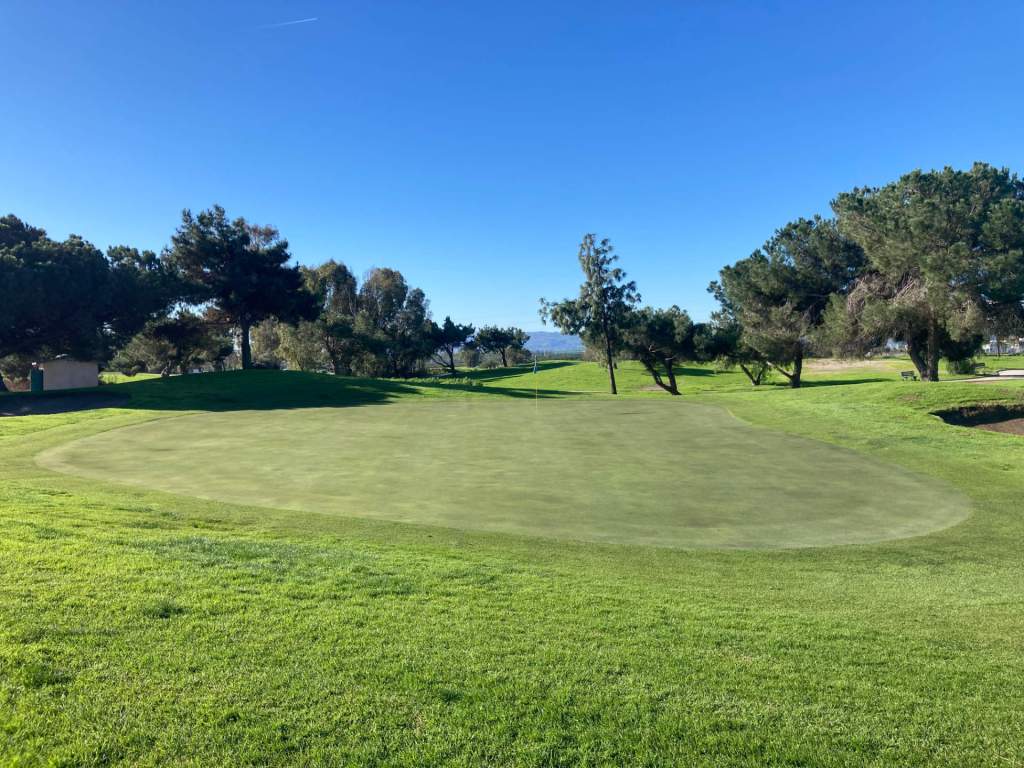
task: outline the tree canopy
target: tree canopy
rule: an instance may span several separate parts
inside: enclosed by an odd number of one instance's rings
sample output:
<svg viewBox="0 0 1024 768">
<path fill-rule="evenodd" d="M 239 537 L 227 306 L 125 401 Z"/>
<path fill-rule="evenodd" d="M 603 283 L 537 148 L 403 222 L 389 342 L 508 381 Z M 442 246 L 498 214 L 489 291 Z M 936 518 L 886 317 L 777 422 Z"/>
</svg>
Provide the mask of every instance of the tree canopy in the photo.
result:
<svg viewBox="0 0 1024 768">
<path fill-rule="evenodd" d="M 482 326 L 476 333 L 472 342 L 474 346 L 482 352 L 497 354 L 500 358 L 502 367 L 508 367 L 511 357 L 524 350 L 526 343 L 529 339 L 529 335 L 521 329 L 514 327 Z"/>
<path fill-rule="evenodd" d="M 699 327 L 695 334 L 695 345 L 700 352 L 702 359 L 718 361 L 727 368 L 738 367 L 748 379 L 753 386 L 758 386 L 768 380 L 772 367 L 764 356 L 745 341 L 742 327 L 734 315 L 726 307 L 712 313 L 710 322 Z"/>
<path fill-rule="evenodd" d="M 640 361 L 660 388 L 678 395 L 677 368 L 682 361 L 715 359 L 740 368 L 755 386 L 775 370 L 799 388 L 805 356 L 823 351 L 858 355 L 894 340 L 904 343 L 923 380 L 938 380 L 940 358 L 969 368 L 985 334 L 1015 335 L 1024 327 L 1024 182 L 1008 170 L 979 163 L 966 170 L 915 171 L 881 187 L 857 188 L 832 200 L 833 218 L 799 218 L 780 228 L 751 255 L 723 268 L 709 289 L 721 305 L 708 322 L 695 324 L 680 307 L 639 309 L 640 293 L 621 267 L 611 242 L 586 233 L 576 253 L 584 277 L 576 297 L 541 303 L 540 318 L 568 334 L 579 334 L 589 350 L 597 351 L 608 372 L 611 393 L 616 393 L 616 357 L 623 353 Z M 373 268 L 360 279 L 334 258 L 316 266 L 292 266 L 288 243 L 274 227 L 255 225 L 214 206 L 197 214 L 185 210 L 169 245 L 160 254 L 119 244 L 104 253 L 76 234 L 58 242 L 11 214 L 0 219 L 0 371 L 21 379 L 31 359 L 62 354 L 107 361 L 119 349 L 121 362 L 138 362 L 164 371 L 220 364 L 224 333 L 235 333 L 242 367 L 271 365 L 348 375 L 407 377 L 424 372 L 430 359 L 454 374 L 457 353 L 466 364 L 514 364 L 526 357 L 527 333 L 520 328 L 433 321 L 426 296 L 395 269 Z"/>
<path fill-rule="evenodd" d="M 32 227 L 11 214 L 0 218 L 0 359 L 15 358 L 28 362 L 30 358 L 63 354 L 90 359 L 105 359 L 111 351 L 127 342 L 145 323 L 164 313 L 177 297 L 178 285 L 155 254 L 121 246 L 111 248 L 106 255 L 90 243 L 75 234 L 60 242 L 50 239 L 43 229 Z"/>
<path fill-rule="evenodd" d="M 187 373 L 193 368 L 211 364 L 218 365 L 234 350 L 230 337 L 223 328 L 192 312 L 185 310 L 173 316 L 152 321 L 124 347 L 111 362 L 111 367 L 130 375 L 143 371 L 154 371 L 166 376 L 175 373 Z"/>
<path fill-rule="evenodd" d="M 333 259 L 318 266 L 300 268 L 306 291 L 313 298 L 316 309 L 315 319 L 280 325 L 280 354 L 289 367 L 304 370 L 329 370 L 338 375 L 408 377 L 421 371 L 423 362 L 437 352 L 438 328 L 431 319 L 427 300 L 422 290 L 409 287 L 403 275 L 397 270 L 382 268 L 369 270 L 360 284 L 347 266 Z"/>
<path fill-rule="evenodd" d="M 223 207 L 215 206 L 194 216 L 190 210 L 183 211 L 181 224 L 171 239 L 171 246 L 165 258 L 182 276 L 190 288 L 189 298 L 195 303 L 210 302 L 215 317 L 238 328 L 242 369 L 252 366 L 250 331 L 253 325 L 269 317 L 275 317 L 283 321 L 296 321 L 316 317 L 316 306 L 312 297 L 304 288 L 304 283 L 298 268 L 286 266 L 291 259 L 287 243 L 274 228 L 251 225 L 244 218 L 228 219 Z"/>
<path fill-rule="evenodd" d="M 910 356 L 923 380 L 938 381 L 940 357 L 956 359 L 971 355 L 979 347 L 986 322 L 1008 308 L 1018 312 L 1024 291 L 1024 184 L 1010 171 L 979 163 L 966 172 L 948 168 L 930 172 L 914 171 L 883 187 L 865 187 L 841 194 L 832 202 L 841 231 L 862 246 L 869 264 L 846 300 L 834 299 L 830 313 L 831 336 L 836 345 L 858 350 L 889 338 L 905 342 Z"/>
<path fill-rule="evenodd" d="M 424 370 L 423 363 L 436 353 L 443 353 L 450 368 L 454 362 L 454 349 L 468 341 L 474 327 L 448 322 L 439 328 L 432 320 L 424 291 L 409 287 L 402 273 L 391 269 L 370 269 L 360 284 L 346 266 L 332 259 L 316 267 L 291 267 L 288 244 L 273 227 L 252 225 L 243 218 L 229 220 L 223 208 L 216 206 L 196 214 L 186 210 L 169 246 L 160 255 L 126 246 L 112 247 L 106 255 L 78 236 L 59 243 L 12 215 L 0 218 L 0 370 L 21 375 L 35 356 L 67 354 L 105 361 L 120 349 L 117 364 L 126 369 L 150 368 L 163 372 L 204 365 L 221 365 L 220 343 L 225 330 L 237 333 L 242 367 L 270 364 L 345 374 L 406 377 Z M 512 349 L 527 337 L 521 331 L 509 343 Z"/>
<path fill-rule="evenodd" d="M 357 280 L 346 265 L 331 259 L 316 267 L 299 267 L 306 289 L 313 297 L 318 311 L 315 319 L 284 327 L 282 331 L 282 343 L 290 366 L 305 370 L 315 370 L 326 367 L 337 375 L 351 374 L 359 346 L 355 333 L 358 304 Z"/>
<path fill-rule="evenodd" d="M 718 280 L 709 287 L 733 322 L 737 323 L 741 333 L 738 341 L 789 379 L 793 387 L 800 387 L 803 360 L 810 350 L 832 296 L 847 292 L 863 266 L 864 256 L 859 245 L 840 233 L 834 221 L 816 216 L 811 219 L 799 219 L 779 229 L 763 246 L 748 257 L 722 269 Z"/>
<path fill-rule="evenodd" d="M 614 356 L 622 344 L 623 336 L 630 322 L 632 309 L 641 301 L 635 282 L 626 280 L 626 273 L 616 265 L 618 258 L 610 241 L 606 238 L 598 242 L 594 234 L 585 234 L 579 248 L 578 259 L 585 277 L 577 298 L 551 302 L 541 299 L 540 317 L 545 324 L 550 321 L 565 334 L 579 334 L 588 345 L 602 349 L 610 381 L 610 392 L 617 395 Z"/>
<path fill-rule="evenodd" d="M 466 344 L 473 336 L 475 329 L 471 324 L 459 324 L 452 321 L 450 317 L 446 316 L 443 325 L 434 324 L 432 328 L 434 351 L 434 359 L 452 374 L 456 373 L 455 356 L 458 349 Z"/>
<path fill-rule="evenodd" d="M 623 334 L 623 349 L 640 361 L 659 387 L 674 395 L 680 395 L 677 383 L 675 366 L 683 361 L 697 359 L 697 349 L 694 343 L 694 336 L 697 328 L 687 313 L 675 305 L 667 309 L 655 309 L 647 307 L 634 311 Z"/>
<path fill-rule="evenodd" d="M 409 287 L 403 275 L 397 269 L 375 268 L 366 275 L 358 292 L 358 308 L 355 331 L 360 349 L 357 362 L 359 372 L 373 376 L 407 377 L 416 373 L 421 362 L 434 352 L 432 326 L 427 299 L 422 289 Z"/>
</svg>

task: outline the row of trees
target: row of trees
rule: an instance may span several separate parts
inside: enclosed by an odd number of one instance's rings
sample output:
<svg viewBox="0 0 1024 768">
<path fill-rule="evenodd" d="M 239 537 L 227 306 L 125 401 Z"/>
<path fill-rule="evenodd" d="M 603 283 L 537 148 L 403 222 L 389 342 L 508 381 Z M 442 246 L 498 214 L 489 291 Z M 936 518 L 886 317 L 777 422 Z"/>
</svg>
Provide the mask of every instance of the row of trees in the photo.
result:
<svg viewBox="0 0 1024 768">
<path fill-rule="evenodd" d="M 401 273 L 393 269 L 377 268 L 367 273 L 361 284 L 344 264 L 332 260 L 316 267 L 299 267 L 306 291 L 314 297 L 317 311 L 314 319 L 288 323 L 272 317 L 253 328 L 255 364 L 309 371 L 329 371 L 335 374 L 380 377 L 406 377 L 420 372 L 426 363 L 431 363 L 454 375 L 460 359 L 469 355 L 492 354 L 505 364 L 513 357 L 522 355 L 528 336 L 520 329 L 485 326 L 478 330 L 471 324 L 456 323 L 448 315 L 440 325 L 431 320 L 428 303 L 422 290 L 409 287 Z"/>
<path fill-rule="evenodd" d="M 122 246 L 113 247 L 105 254 L 77 235 L 60 242 L 50 239 L 44 230 L 29 225 L 10 215 L 0 218 L 0 374 L 12 375 L 25 370 L 34 357 L 43 353 L 106 357 L 130 340 L 144 325 L 168 312 L 180 287 L 155 253 Z M 5 388 L 0 375 L 0 389 Z"/>
<path fill-rule="evenodd" d="M 128 371 L 184 372 L 200 366 L 221 367 L 234 355 L 242 368 L 282 361 L 295 370 L 328 370 L 340 375 L 407 377 L 419 372 L 431 360 L 455 374 L 457 353 L 498 356 L 503 364 L 522 357 L 528 336 L 520 330 L 455 323 L 449 317 L 440 325 L 433 321 L 424 291 L 409 286 L 400 271 L 374 268 L 360 282 L 345 265 L 332 260 L 315 267 L 292 266 L 288 243 L 275 228 L 251 224 L 242 218 L 231 219 L 217 206 L 196 215 L 186 210 L 169 246 L 160 254 L 117 245 L 104 253 L 75 235 L 60 243 L 11 215 L 0 220 L 0 369 L 10 377 L 22 376 L 33 359 L 60 354 L 110 361 L 112 367 Z"/>
<path fill-rule="evenodd" d="M 641 298 L 634 281 L 627 281 L 625 272 L 617 265 L 618 257 L 608 239 L 597 240 L 594 234 L 586 234 L 581 243 L 577 257 L 585 277 L 577 298 L 552 302 L 542 298 L 540 312 L 542 323 L 551 322 L 564 333 L 580 335 L 586 346 L 603 360 L 609 375 L 611 393 L 616 395 L 615 356 L 625 354 L 640 361 L 658 386 L 674 395 L 680 395 L 676 378 L 677 365 L 688 360 L 709 359 L 716 354 L 710 347 L 705 325 L 694 324 L 687 313 L 676 306 L 667 309 L 639 308 Z"/>
<path fill-rule="evenodd" d="M 756 386 L 773 371 L 800 387 L 804 357 L 816 353 L 859 355 L 893 340 L 903 343 L 923 380 L 938 380 L 940 359 L 962 364 L 976 354 L 985 335 L 1024 329 L 1024 183 L 1007 170 L 977 163 L 969 170 L 915 171 L 885 186 L 854 189 L 832 200 L 832 218 L 801 218 L 784 226 L 750 256 L 724 268 L 709 289 L 721 306 L 708 323 L 696 323 L 680 308 L 641 308 L 638 289 L 622 270 L 610 242 L 586 234 L 577 255 L 585 277 L 577 298 L 541 304 L 541 318 L 568 333 L 578 333 L 607 366 L 612 393 L 616 391 L 615 357 L 626 355 L 642 362 L 658 386 L 678 395 L 676 376 L 680 363 L 714 359 L 740 368 Z M 109 360 L 126 369 L 171 371 L 221 363 L 235 353 L 244 369 L 256 363 L 283 360 L 289 367 L 357 375 L 402 377 L 416 374 L 428 360 L 454 373 L 459 358 L 473 366 L 487 353 L 505 365 L 522 360 L 526 334 L 518 329 L 432 321 L 426 296 L 394 269 L 373 269 L 359 282 L 346 266 L 332 260 L 313 268 L 292 266 L 288 244 L 275 229 L 228 218 L 221 207 L 194 215 L 186 210 L 169 246 L 160 254 L 118 245 L 103 253 L 76 235 L 59 242 L 11 215 L 0 219 L 0 371 L 24 371 L 30 359 L 59 353 Z"/>
<path fill-rule="evenodd" d="M 1024 293 L 1024 183 L 1010 171 L 979 163 L 968 170 L 915 171 L 885 186 L 859 188 L 838 195 L 832 202 L 833 219 L 801 219 L 780 229 L 757 253 L 723 270 L 711 289 L 723 305 L 719 323 L 738 326 L 738 345 L 732 352 L 736 360 L 771 366 L 789 376 L 793 386 L 799 386 L 802 357 L 816 351 L 849 356 L 861 355 L 892 340 L 903 343 L 922 380 L 938 381 L 941 358 L 960 365 L 977 354 L 986 335 L 1021 328 Z"/>
<path fill-rule="evenodd" d="M 961 365 L 977 354 L 986 335 L 1019 332 L 1024 324 L 1024 182 L 1009 171 L 978 163 L 969 170 L 914 171 L 885 186 L 857 188 L 832 200 L 833 218 L 801 218 L 784 226 L 750 256 L 724 268 L 709 289 L 721 306 L 708 323 L 693 324 L 683 310 L 640 308 L 638 290 L 618 266 L 610 243 L 587 234 L 578 253 L 585 278 L 578 297 L 557 302 L 542 301 L 541 316 L 565 332 L 580 333 L 589 346 L 601 350 L 609 372 L 611 391 L 616 392 L 613 356 L 625 354 L 641 360 L 658 385 L 677 395 L 673 363 L 714 359 L 739 367 L 756 386 L 774 370 L 799 388 L 804 358 L 810 354 L 862 355 L 893 341 L 903 343 L 922 380 L 938 381 L 940 359 Z"/>
</svg>

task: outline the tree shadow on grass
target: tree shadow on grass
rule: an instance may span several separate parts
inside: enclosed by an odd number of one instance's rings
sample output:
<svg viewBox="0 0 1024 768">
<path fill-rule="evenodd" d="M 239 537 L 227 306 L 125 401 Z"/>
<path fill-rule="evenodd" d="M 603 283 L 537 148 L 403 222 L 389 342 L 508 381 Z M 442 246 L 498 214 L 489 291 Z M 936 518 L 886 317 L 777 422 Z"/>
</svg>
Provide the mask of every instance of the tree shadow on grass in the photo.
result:
<svg viewBox="0 0 1024 768">
<path fill-rule="evenodd" d="M 499 396 L 516 398 L 531 399 L 539 398 L 543 399 L 558 398 L 581 394 L 578 392 L 565 390 L 516 387 L 487 387 L 471 384 L 440 384 L 418 381 L 414 386 L 422 388 L 453 391 L 484 396 Z"/>
<path fill-rule="evenodd" d="M 698 377 L 715 376 L 718 372 L 711 368 L 703 368 L 674 366 L 674 371 L 677 377 Z"/>
<path fill-rule="evenodd" d="M 891 382 L 895 380 L 890 377 L 871 377 L 869 378 L 831 379 L 820 380 L 814 379 L 803 379 L 801 382 L 801 387 L 811 388 L 814 387 L 837 386 L 887 382 Z M 777 382 L 777 383 L 788 387 L 788 383 L 784 382 Z"/>
<path fill-rule="evenodd" d="M 517 377 L 533 372 L 533 363 L 518 366 L 470 371 L 464 373 L 465 378 L 475 381 L 488 382 L 494 382 Z M 537 372 L 543 372 L 573 365 L 579 361 L 538 361 Z"/>
<path fill-rule="evenodd" d="M 39 393 L 11 393 L 0 399 L 0 417 L 11 417 L 31 415 L 48 415 L 95 409 L 121 407 L 129 401 L 128 396 L 112 394 L 101 390 L 88 390 L 86 391 L 55 391 Z"/>
<path fill-rule="evenodd" d="M 265 370 L 250 370 L 186 375 L 105 386 L 103 390 L 125 396 L 125 401 L 111 407 L 148 410 L 217 411 L 294 409 L 303 408 L 334 408 L 383 404 L 411 398 L 433 400 L 443 400 L 442 391 L 470 395 L 526 399 L 561 397 L 572 393 L 553 390 L 538 390 L 522 388 L 492 388 L 460 381 L 430 380 L 408 381 L 344 377 L 322 374 Z"/>
</svg>

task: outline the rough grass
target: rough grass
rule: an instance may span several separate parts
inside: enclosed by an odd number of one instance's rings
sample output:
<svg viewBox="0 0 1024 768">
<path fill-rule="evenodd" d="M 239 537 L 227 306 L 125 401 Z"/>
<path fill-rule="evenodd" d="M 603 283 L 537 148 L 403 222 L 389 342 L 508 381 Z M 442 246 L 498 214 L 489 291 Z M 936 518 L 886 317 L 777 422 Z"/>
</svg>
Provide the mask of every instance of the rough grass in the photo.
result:
<svg viewBox="0 0 1024 768">
<path fill-rule="evenodd" d="M 856 382 L 859 375 L 832 375 L 799 392 L 777 387 L 752 392 L 736 374 L 695 373 L 684 378 L 687 398 L 726 407 L 744 420 L 843 446 L 952 484 L 971 499 L 974 513 L 964 523 L 930 535 L 877 545 L 777 551 L 693 551 L 584 543 L 241 507 L 50 473 L 33 464 L 34 453 L 106 430 L 193 410 L 265 409 L 445 397 L 533 397 L 532 374 L 489 372 L 482 388 L 383 382 L 349 383 L 259 373 L 116 385 L 132 394 L 131 408 L 0 420 L 0 762 L 23 765 L 969 765 L 1018 766 L 1024 733 L 1024 571 L 1021 557 L 1024 444 L 1022 438 L 945 425 L 930 412 L 987 400 L 1018 403 L 1024 394 L 1021 384 Z M 572 398 L 571 390 L 600 390 L 601 370 L 583 364 L 546 369 L 536 376 L 541 398 Z M 627 387 L 648 383 L 624 365 Z"/>
</svg>

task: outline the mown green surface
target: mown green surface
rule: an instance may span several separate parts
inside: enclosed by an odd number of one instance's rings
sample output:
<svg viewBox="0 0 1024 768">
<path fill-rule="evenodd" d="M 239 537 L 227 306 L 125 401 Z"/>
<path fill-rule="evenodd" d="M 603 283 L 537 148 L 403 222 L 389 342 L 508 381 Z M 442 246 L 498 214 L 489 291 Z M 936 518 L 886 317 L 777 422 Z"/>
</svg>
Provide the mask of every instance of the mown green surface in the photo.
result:
<svg viewBox="0 0 1024 768">
<path fill-rule="evenodd" d="M 113 385 L 133 398 L 126 408 L 0 421 L 0 762 L 23 765 L 931 765 L 1010 766 L 1021 763 L 1024 729 L 1024 557 L 1021 553 L 1024 439 L 942 424 L 931 411 L 984 400 L 1024 404 L 1021 384 L 904 383 L 861 371 L 812 375 L 809 388 L 749 390 L 736 374 L 692 373 L 684 378 L 688 400 L 725 407 L 749 423 L 828 442 L 951 484 L 970 499 L 973 513 L 964 522 L 929 535 L 879 544 L 790 550 L 689 550 L 589 543 L 230 505 L 49 472 L 35 464 L 34 454 L 111 429 L 201 411 L 298 409 L 364 403 L 367 410 L 444 406 L 467 396 L 531 408 L 536 379 L 542 406 L 579 399 L 601 372 L 583 364 L 548 368 L 537 375 L 491 373 L 453 384 L 346 381 L 262 372 Z M 621 377 L 631 389 L 648 383 L 627 364 Z M 640 391 L 636 404 L 658 403 L 662 395 Z"/>
<path fill-rule="evenodd" d="M 718 407 L 691 404 L 676 398 L 533 402 L 490 397 L 468 397 L 432 403 L 406 402 L 389 406 L 208 413 L 103 432 L 43 453 L 40 463 L 57 471 L 223 501 L 303 511 L 589 541 L 683 547 L 788 547 L 871 542 L 921 534 L 959 522 L 968 514 L 968 500 L 955 489 L 845 449 L 745 424 Z"/>
</svg>

